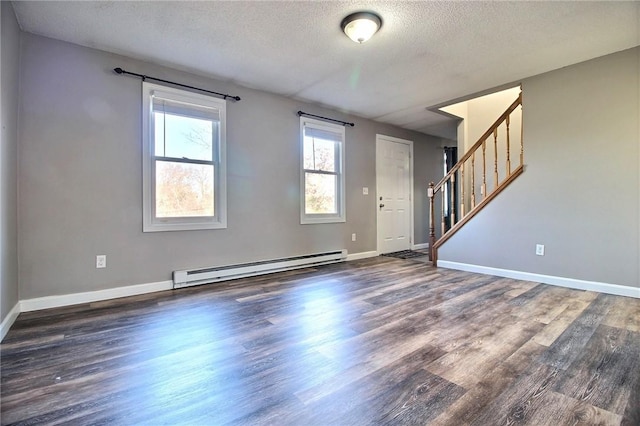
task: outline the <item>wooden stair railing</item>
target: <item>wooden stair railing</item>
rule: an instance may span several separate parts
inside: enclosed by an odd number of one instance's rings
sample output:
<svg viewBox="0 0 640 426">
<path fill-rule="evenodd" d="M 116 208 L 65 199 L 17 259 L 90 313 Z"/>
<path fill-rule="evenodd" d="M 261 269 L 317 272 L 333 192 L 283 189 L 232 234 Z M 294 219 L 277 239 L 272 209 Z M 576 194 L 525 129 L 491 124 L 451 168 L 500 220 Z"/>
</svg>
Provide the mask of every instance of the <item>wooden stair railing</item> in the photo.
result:
<svg viewBox="0 0 640 426">
<path fill-rule="evenodd" d="M 428 189 L 430 219 L 429 220 L 429 258 L 437 266 L 437 249 L 522 173 L 524 169 L 523 164 L 524 147 L 522 136 L 522 118 L 520 114 L 520 142 L 519 163 L 515 170 L 511 168 L 511 120 L 512 115 L 522 103 L 522 92 L 518 97 L 493 124 L 437 184 L 430 183 Z M 435 227 L 435 198 L 438 193 L 442 193 L 441 210 L 441 237 L 436 240 Z M 493 149 L 493 187 L 487 194 L 487 145 Z M 476 155 L 477 151 L 481 151 L 481 173 L 476 164 Z M 504 160 L 505 172 L 501 181 L 498 164 Z M 505 139 L 499 142 L 499 128 L 504 124 Z M 476 178 L 480 179 L 480 196 L 476 196 Z M 445 205 L 449 205 L 449 211 L 445 212 Z M 456 196 L 456 191 L 460 196 L 458 200 Z M 448 215 L 449 221 L 445 221 Z"/>
</svg>

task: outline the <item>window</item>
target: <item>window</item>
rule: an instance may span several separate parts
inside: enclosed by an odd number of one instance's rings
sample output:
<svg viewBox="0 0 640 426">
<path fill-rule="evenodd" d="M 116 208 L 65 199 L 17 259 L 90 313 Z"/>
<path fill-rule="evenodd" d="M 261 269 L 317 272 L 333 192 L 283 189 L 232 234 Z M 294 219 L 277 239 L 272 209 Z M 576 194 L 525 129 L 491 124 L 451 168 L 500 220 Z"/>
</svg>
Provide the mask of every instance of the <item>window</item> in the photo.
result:
<svg viewBox="0 0 640 426">
<path fill-rule="evenodd" d="M 143 232 L 226 228 L 226 196 L 225 123 L 226 103 L 222 100 L 190 92 L 149 83 L 143 82 Z"/>
<path fill-rule="evenodd" d="M 301 224 L 345 222 L 344 186 L 344 145 L 345 131 L 344 126 L 335 125 L 312 119 L 301 117 L 301 133 L 302 137 L 301 162 Z"/>
</svg>

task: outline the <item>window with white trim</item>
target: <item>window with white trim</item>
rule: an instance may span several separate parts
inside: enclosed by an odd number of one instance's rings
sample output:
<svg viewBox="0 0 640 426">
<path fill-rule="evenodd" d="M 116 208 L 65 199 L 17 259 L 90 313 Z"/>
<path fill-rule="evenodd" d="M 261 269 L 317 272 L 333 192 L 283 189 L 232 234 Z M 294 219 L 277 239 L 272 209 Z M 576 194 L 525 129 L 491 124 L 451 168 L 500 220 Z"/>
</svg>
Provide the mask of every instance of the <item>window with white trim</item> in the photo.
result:
<svg viewBox="0 0 640 426">
<path fill-rule="evenodd" d="M 300 120 L 302 145 L 301 150 L 301 224 L 345 222 L 344 181 L 344 153 L 345 131 L 344 126 L 337 125 L 304 117 Z"/>
<path fill-rule="evenodd" d="M 143 82 L 143 232 L 226 228 L 226 134 L 225 130 L 226 104 L 224 100 L 191 92 L 150 83 Z"/>
</svg>

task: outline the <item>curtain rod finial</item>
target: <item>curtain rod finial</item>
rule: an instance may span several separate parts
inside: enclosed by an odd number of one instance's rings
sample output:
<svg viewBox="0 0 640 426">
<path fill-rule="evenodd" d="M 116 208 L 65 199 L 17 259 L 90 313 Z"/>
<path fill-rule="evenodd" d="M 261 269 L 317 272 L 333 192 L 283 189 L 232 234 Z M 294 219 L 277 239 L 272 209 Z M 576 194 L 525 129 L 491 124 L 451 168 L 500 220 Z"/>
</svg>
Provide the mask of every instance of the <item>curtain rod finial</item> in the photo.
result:
<svg viewBox="0 0 640 426">
<path fill-rule="evenodd" d="M 118 68 L 114 68 L 114 70 L 117 74 L 121 74 L 125 71 L 121 68 L 117 67 Z"/>
</svg>

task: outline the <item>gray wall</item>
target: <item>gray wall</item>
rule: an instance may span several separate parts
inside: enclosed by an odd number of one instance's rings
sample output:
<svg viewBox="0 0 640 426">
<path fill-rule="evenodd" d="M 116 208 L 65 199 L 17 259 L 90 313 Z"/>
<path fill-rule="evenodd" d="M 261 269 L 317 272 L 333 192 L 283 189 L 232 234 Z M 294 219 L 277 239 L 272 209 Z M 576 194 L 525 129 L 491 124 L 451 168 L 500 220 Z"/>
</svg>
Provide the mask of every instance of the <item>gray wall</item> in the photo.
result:
<svg viewBox="0 0 640 426">
<path fill-rule="evenodd" d="M 415 221 L 416 244 L 426 242 L 426 190 L 419 186 L 428 180 L 436 179 L 441 168 L 440 139 L 328 110 L 320 107 L 103 52 L 29 34 L 23 34 L 22 52 L 19 163 L 20 198 L 19 202 L 20 290 L 22 299 L 97 290 L 120 286 L 169 280 L 171 270 L 220 265 L 345 248 L 351 253 L 376 250 L 375 139 L 378 133 L 414 141 L 416 178 Z M 241 96 L 243 101 L 228 104 L 227 112 L 228 176 L 228 230 L 142 233 L 141 171 L 141 84 L 139 79 L 115 75 L 113 67 Z M 356 122 L 354 128 L 346 128 L 346 193 L 347 223 L 337 224 L 299 225 L 299 110 Z M 96 254 L 106 254 L 108 268 L 96 270 L 95 261 Z M 363 186 L 369 187 L 369 196 L 362 195 Z M 357 233 L 357 242 L 351 242 L 351 233 Z"/>
<path fill-rule="evenodd" d="M 639 189 L 639 96 L 640 48 L 635 48 L 527 79 L 523 83 L 523 106 L 525 161 L 525 173 L 439 250 L 439 259 L 478 265 L 635 287 L 639 287 Z M 546 254 L 541 257 L 535 255 L 535 243 L 545 244 Z"/>
<path fill-rule="evenodd" d="M 0 115 L 1 138 L 0 147 L 0 297 L 0 322 L 4 320 L 9 312 L 16 304 L 19 298 L 18 279 L 17 240 L 17 163 L 18 117 L 19 55 L 20 33 L 11 2 L 2 1 L 0 6 L 1 10 L 1 65 L 0 78 L 1 82 Z"/>
<path fill-rule="evenodd" d="M 429 182 L 437 183 L 441 180 L 444 174 L 443 169 L 443 148 L 446 146 L 455 146 L 457 141 L 441 138 L 431 137 L 433 144 L 414 144 L 414 194 L 415 198 L 414 207 L 414 229 L 415 241 L 418 243 L 428 243 L 429 237 L 429 206 L 427 192 Z M 441 207 L 440 197 L 436 197 L 434 208 L 435 212 L 440 211 Z M 441 233 L 440 223 L 436 223 L 435 229 L 437 238 Z"/>
</svg>

